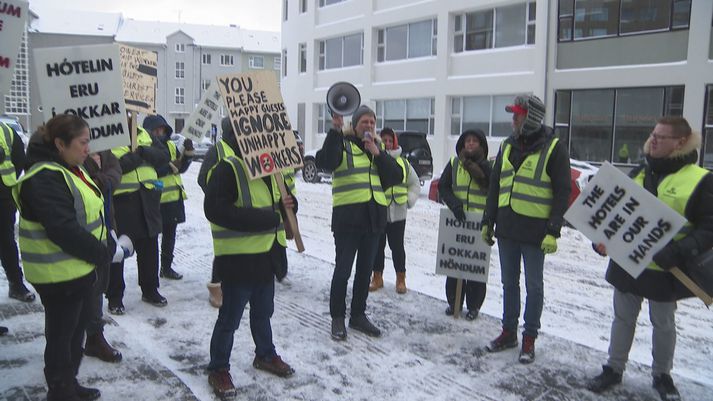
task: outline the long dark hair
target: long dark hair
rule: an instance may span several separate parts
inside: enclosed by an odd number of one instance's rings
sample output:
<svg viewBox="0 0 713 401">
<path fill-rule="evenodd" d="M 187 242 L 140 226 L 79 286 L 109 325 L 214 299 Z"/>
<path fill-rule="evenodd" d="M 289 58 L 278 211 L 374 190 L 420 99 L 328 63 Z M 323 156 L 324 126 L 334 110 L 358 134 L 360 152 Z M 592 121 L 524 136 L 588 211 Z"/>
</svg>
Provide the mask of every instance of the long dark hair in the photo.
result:
<svg viewBox="0 0 713 401">
<path fill-rule="evenodd" d="M 56 150 L 55 139 L 59 138 L 65 145 L 69 145 L 73 140 L 81 135 L 83 129 L 88 128 L 87 122 L 81 118 L 77 116 L 69 114 L 61 114 L 52 118 L 39 128 L 36 134 L 44 145 Z"/>
</svg>

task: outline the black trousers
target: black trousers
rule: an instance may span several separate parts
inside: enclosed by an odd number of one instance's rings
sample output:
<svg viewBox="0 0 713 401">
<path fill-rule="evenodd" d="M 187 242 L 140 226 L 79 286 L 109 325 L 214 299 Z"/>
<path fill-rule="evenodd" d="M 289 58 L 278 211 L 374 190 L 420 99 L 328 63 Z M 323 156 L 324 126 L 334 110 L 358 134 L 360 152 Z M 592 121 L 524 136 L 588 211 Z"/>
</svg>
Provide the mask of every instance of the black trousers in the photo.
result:
<svg viewBox="0 0 713 401">
<path fill-rule="evenodd" d="M 356 265 L 351 306 L 351 318 L 363 316 L 365 312 L 369 284 L 380 235 L 373 233 L 360 233 L 344 232 L 342 233 L 334 233 L 336 253 L 336 261 L 330 291 L 330 314 L 332 318 L 345 317 L 346 311 L 346 295 L 348 282 L 356 255 Z"/>
<path fill-rule="evenodd" d="M 486 295 L 487 287 L 486 283 L 464 280 L 461 296 L 458 304 L 462 306 L 464 298 L 465 298 L 468 310 L 479 311 L 485 299 Z M 447 301 L 450 306 L 455 306 L 455 301 L 456 293 L 457 279 L 448 276 L 445 286 Z"/>
<path fill-rule="evenodd" d="M 385 264 L 385 248 L 387 239 L 390 248 L 392 252 L 392 257 L 394 268 L 397 273 L 402 273 L 406 271 L 405 264 L 406 254 L 405 256 L 404 237 L 406 220 L 396 221 L 398 222 L 387 223 L 385 232 L 380 237 L 376 258 L 373 271 L 378 272 L 383 272 Z"/>
<path fill-rule="evenodd" d="M 15 238 L 16 209 L 12 200 L 8 199 L 0 199 L 0 262 L 2 265 L 9 283 L 20 283 L 23 277 L 19 262 L 19 258 L 18 247 Z"/>
<path fill-rule="evenodd" d="M 90 315 L 86 327 L 86 331 L 87 335 L 93 335 L 102 332 L 104 324 L 103 319 L 103 297 L 107 290 L 108 286 L 110 265 L 105 265 L 103 266 L 99 266 L 95 269 L 97 278 L 92 288 L 92 296 L 90 302 Z"/>
<path fill-rule="evenodd" d="M 89 275 L 75 281 L 67 283 L 36 285 L 35 286 L 45 310 L 45 329 L 46 345 L 44 354 L 45 366 L 45 375 L 49 385 L 56 382 L 63 381 L 76 377 L 82 359 L 85 328 L 90 317 L 93 291 L 94 272 Z"/>
<path fill-rule="evenodd" d="M 138 277 L 138 282 L 143 294 L 151 294 L 159 288 L 158 268 L 159 264 L 158 236 L 135 240 L 133 243 L 137 257 Z M 124 273 L 124 262 L 111 264 L 109 275 L 109 283 L 106 296 L 110 301 L 115 300 L 122 300 L 125 288 Z"/>
<path fill-rule="evenodd" d="M 177 223 L 174 222 L 170 223 L 163 222 L 162 228 L 161 249 L 161 253 L 160 257 L 161 261 L 160 265 L 162 269 L 165 268 L 171 268 L 174 256 L 174 252 L 176 239 Z"/>
</svg>

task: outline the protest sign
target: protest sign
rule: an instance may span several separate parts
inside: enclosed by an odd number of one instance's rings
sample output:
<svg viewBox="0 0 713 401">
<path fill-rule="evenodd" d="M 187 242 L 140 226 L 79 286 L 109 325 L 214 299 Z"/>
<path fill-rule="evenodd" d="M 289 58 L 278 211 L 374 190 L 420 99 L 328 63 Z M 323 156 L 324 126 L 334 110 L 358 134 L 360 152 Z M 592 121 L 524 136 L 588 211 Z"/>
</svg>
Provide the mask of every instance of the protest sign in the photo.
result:
<svg viewBox="0 0 713 401">
<path fill-rule="evenodd" d="M 482 213 L 466 212 L 466 221 L 458 221 L 451 211 L 443 207 L 440 212 L 440 219 L 437 244 L 436 274 L 462 279 L 481 282 L 487 282 L 488 276 L 491 246 L 482 241 L 481 232 L 481 225 Z"/>
<path fill-rule="evenodd" d="M 28 13 L 28 2 L 21 0 L 11 0 L 0 3 L 0 105 L 4 106 L 4 97 L 9 91 L 18 57 L 21 42 Z"/>
<path fill-rule="evenodd" d="M 565 219 L 594 243 L 601 243 L 605 245 L 609 256 L 634 278 L 638 277 L 652 260 L 653 256 L 669 242 L 686 222 L 685 218 L 672 209 L 609 163 L 605 163 L 591 181 L 582 191 L 565 214 Z"/>
<path fill-rule="evenodd" d="M 121 81 L 119 49 L 117 45 L 106 45 L 35 49 L 33 53 L 44 117 L 47 121 L 56 114 L 74 114 L 84 119 L 90 127 L 90 151 L 95 152 L 130 144 L 130 134 L 128 128 Z"/>
<path fill-rule="evenodd" d="M 242 156 L 248 168 L 248 173 L 251 179 L 262 177 L 290 168 L 302 167 L 303 162 L 274 73 L 270 71 L 257 71 L 253 72 L 217 76 L 218 85 L 231 121 Z"/>
<path fill-rule="evenodd" d="M 119 45 L 119 49 L 121 60 L 121 66 L 123 90 L 123 96 L 127 109 L 147 114 L 155 114 L 155 102 L 157 78 L 157 54 L 153 52 L 125 45 Z"/>
<path fill-rule="evenodd" d="M 181 134 L 196 143 L 200 143 L 205 135 L 209 133 L 211 128 L 211 122 L 218 115 L 221 95 L 218 89 L 216 81 L 212 80 L 208 88 L 204 93 L 198 105 L 189 116 Z"/>
</svg>

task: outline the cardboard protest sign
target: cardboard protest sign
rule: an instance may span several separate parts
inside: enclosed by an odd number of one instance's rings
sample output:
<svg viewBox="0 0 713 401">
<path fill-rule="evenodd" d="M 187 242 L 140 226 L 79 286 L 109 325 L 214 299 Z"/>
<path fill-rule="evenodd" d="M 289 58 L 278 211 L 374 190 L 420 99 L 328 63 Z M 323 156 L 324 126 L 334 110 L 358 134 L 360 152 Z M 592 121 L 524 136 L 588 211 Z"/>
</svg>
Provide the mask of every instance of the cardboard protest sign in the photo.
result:
<svg viewBox="0 0 713 401">
<path fill-rule="evenodd" d="M 436 274 L 445 275 L 451 277 L 481 282 L 487 282 L 488 277 L 491 246 L 482 241 L 481 232 L 481 225 L 482 213 L 466 212 L 466 221 L 460 221 L 456 219 L 451 211 L 443 207 L 440 212 L 440 219 L 437 246 Z"/>
<path fill-rule="evenodd" d="M 602 243 L 606 246 L 608 255 L 633 277 L 638 277 L 652 260 L 653 256 L 669 242 L 686 222 L 685 218 L 672 209 L 609 163 L 605 163 L 595 176 L 579 195 L 565 215 L 565 219 L 594 243 Z"/>
<path fill-rule="evenodd" d="M 240 149 L 251 179 L 273 174 L 284 169 L 301 167 L 303 162 L 283 100 L 273 71 L 257 71 L 252 72 L 226 75 L 217 77 L 218 86 L 223 97 Z"/>
<path fill-rule="evenodd" d="M 0 3 L 0 105 L 4 106 L 4 97 L 9 91 L 12 80 L 26 21 L 28 14 L 28 2 L 23 0 L 11 0 Z"/>
<path fill-rule="evenodd" d="M 90 150 L 94 152 L 131 144 L 123 98 L 121 79 L 119 47 L 113 44 L 107 45 L 37 49 L 33 52 L 38 85 L 42 102 L 44 118 L 48 120 L 56 114 L 74 114 L 84 119 L 90 127 Z"/>
<path fill-rule="evenodd" d="M 157 54 L 153 52 L 125 45 L 119 45 L 119 49 L 121 60 L 121 66 L 123 90 L 124 101 L 127 109 L 147 114 L 155 114 L 155 102 L 157 79 Z"/>
<path fill-rule="evenodd" d="M 190 115 L 186 121 L 184 128 L 181 134 L 190 139 L 196 143 L 200 143 L 204 136 L 210 132 L 212 120 L 218 115 L 221 96 L 215 80 L 213 80 L 203 95 L 198 105 Z"/>
</svg>

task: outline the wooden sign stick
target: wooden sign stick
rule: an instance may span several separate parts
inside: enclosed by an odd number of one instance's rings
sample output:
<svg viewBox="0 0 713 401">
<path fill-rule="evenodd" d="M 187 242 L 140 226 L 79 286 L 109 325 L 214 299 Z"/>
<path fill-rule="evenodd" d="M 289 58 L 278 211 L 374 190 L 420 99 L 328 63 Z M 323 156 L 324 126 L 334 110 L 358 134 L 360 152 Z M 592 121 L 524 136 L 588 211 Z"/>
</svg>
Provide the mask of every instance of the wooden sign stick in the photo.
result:
<svg viewBox="0 0 713 401">
<path fill-rule="evenodd" d="M 453 315 L 455 319 L 458 319 L 460 315 L 462 308 L 461 302 L 460 302 L 463 289 L 463 287 L 464 279 L 457 279 L 455 299 L 454 306 L 454 313 Z"/>
<path fill-rule="evenodd" d="M 136 111 L 132 111 L 130 112 L 131 118 L 131 148 L 132 152 L 136 150 L 138 146 L 137 139 L 138 132 Z"/>
<path fill-rule="evenodd" d="M 285 207 L 285 211 L 287 216 L 287 220 L 285 223 L 289 225 L 294 236 L 294 239 L 297 250 L 300 253 L 304 252 L 305 249 L 302 241 L 298 226 L 296 217 L 292 209 Z M 283 173 L 277 173 L 275 178 L 279 188 L 281 196 L 283 199 L 287 197 L 288 193 L 285 186 Z"/>
<path fill-rule="evenodd" d="M 709 295 L 694 282 L 682 271 L 677 267 L 673 267 L 670 271 L 679 281 L 695 295 L 702 300 L 708 308 L 713 302 L 713 298 Z"/>
</svg>

